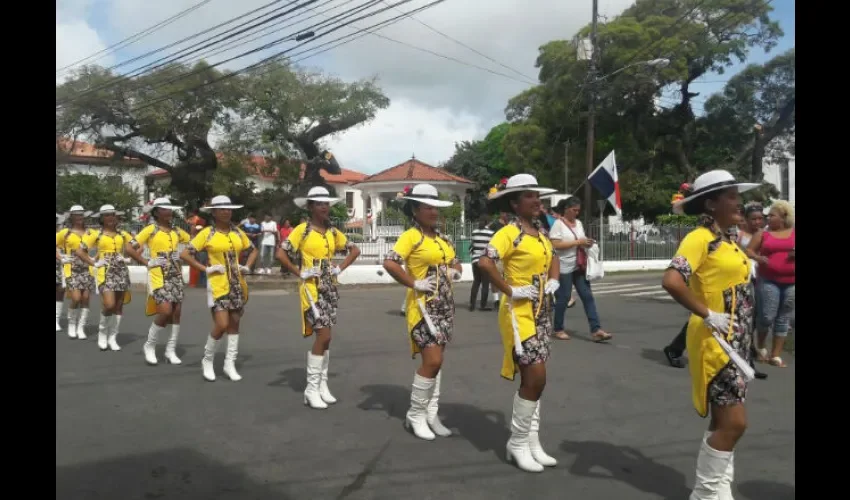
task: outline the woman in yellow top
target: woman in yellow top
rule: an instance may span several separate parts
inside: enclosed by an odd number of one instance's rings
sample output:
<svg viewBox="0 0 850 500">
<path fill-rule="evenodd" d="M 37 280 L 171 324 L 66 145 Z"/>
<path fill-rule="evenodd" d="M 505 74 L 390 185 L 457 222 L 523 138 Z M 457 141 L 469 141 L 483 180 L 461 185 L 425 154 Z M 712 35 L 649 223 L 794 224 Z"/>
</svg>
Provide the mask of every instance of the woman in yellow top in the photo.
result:
<svg viewBox="0 0 850 500">
<path fill-rule="evenodd" d="M 690 500 L 714 499 L 732 500 L 731 484 L 734 476 L 734 448 L 748 425 L 744 404 L 748 381 L 754 376 L 750 364 L 753 324 L 754 299 L 750 283 L 750 260 L 731 236 L 738 218 L 739 193 L 754 188 L 759 184 L 738 183 L 729 172 L 715 169 L 696 178 L 692 193 L 673 206 L 676 212 L 701 216 L 701 225 L 683 239 L 663 278 L 663 286 L 675 300 L 691 312 L 687 330 L 687 346 L 692 382 L 692 401 L 700 417 L 711 416 L 709 428 L 703 437 L 697 461 L 695 485 Z"/>
<path fill-rule="evenodd" d="M 207 300 L 213 317 L 213 328 L 206 342 L 204 356 L 202 360 L 202 372 L 205 379 L 212 382 L 216 379 L 213 364 L 214 356 L 222 336 L 227 332 L 227 348 L 223 371 L 233 381 L 238 381 L 242 378 L 236 370 L 235 363 L 238 354 L 239 332 L 240 323 L 248 297 L 248 288 L 244 278 L 257 258 L 258 252 L 245 233 L 232 224 L 232 211 L 243 206 L 233 204 L 228 196 L 219 195 L 212 198 L 211 203 L 200 210 L 212 212 L 213 223 L 198 232 L 180 256 L 189 265 L 199 271 L 207 273 Z M 240 253 L 247 248 L 252 248 L 245 266 L 240 266 L 238 260 Z M 209 266 L 205 266 L 196 259 L 197 252 L 207 251 Z"/>
<path fill-rule="evenodd" d="M 94 231 L 85 227 L 85 218 L 90 214 L 81 205 L 75 205 L 70 208 L 66 222 L 69 226 L 56 233 L 56 246 L 63 255 L 65 286 L 71 301 L 68 307 L 68 338 L 86 339 L 84 328 L 87 322 L 89 311 L 90 292 L 94 290 L 95 284 L 94 278 L 88 266 L 77 256 L 76 252 L 85 236 Z"/>
<path fill-rule="evenodd" d="M 405 423 L 419 439 L 434 440 L 436 435 L 447 437 L 453 433 L 441 423 L 438 414 L 444 348 L 452 339 L 455 310 L 452 282 L 460 279 L 462 268 L 452 244 L 440 234 L 436 227 L 439 219 L 439 208 L 451 206 L 453 202 L 440 200 L 436 188 L 429 184 L 418 184 L 400 199 L 406 200 L 403 211 L 412 221 L 413 226 L 401 235 L 383 263 L 384 269 L 398 282 L 408 288 L 405 307 L 408 333 L 413 357 L 418 353 L 422 354 L 421 364 L 413 379 L 409 409 L 407 413 Z"/>
<path fill-rule="evenodd" d="M 56 265 L 56 315 L 55 320 L 57 333 L 62 331 L 60 324 L 60 320 L 64 304 L 65 288 L 65 278 L 63 268 L 65 263 L 70 263 L 72 259 L 62 255 L 57 245 L 56 252 L 57 256 Z M 55 229 L 57 233 L 60 230 L 61 222 L 64 218 L 61 214 L 56 214 L 56 225 Z"/>
<path fill-rule="evenodd" d="M 165 356 L 169 363 L 178 365 L 182 363 L 176 353 L 176 347 L 179 336 L 181 312 L 184 295 L 184 284 L 178 249 L 178 244 L 187 244 L 190 240 L 189 234 L 182 229 L 173 227 L 173 210 L 180 208 L 171 204 L 168 197 L 154 199 L 153 204 L 145 206 L 144 211 L 150 213 L 154 223 L 147 226 L 135 237 L 135 247 L 128 253 L 138 262 L 148 268 L 148 295 L 146 303 L 146 315 L 156 315 L 149 329 L 147 340 L 143 348 L 145 359 L 148 364 L 155 366 L 158 362 L 155 351 L 159 334 L 171 323 L 171 335 L 166 345 Z M 143 245 L 147 245 L 150 251 L 150 258 L 145 260 L 140 251 Z"/>
<path fill-rule="evenodd" d="M 302 335 L 306 337 L 316 333 L 311 351 L 307 353 L 307 384 L 304 394 L 304 404 L 316 409 L 324 409 L 337 401 L 328 388 L 329 350 L 331 339 L 331 328 L 336 325 L 339 295 L 336 278 L 344 270 L 359 256 L 360 251 L 343 233 L 330 226 L 330 205 L 340 200 L 331 196 L 326 188 L 318 186 L 310 189 L 306 197 L 295 198 L 294 202 L 299 208 L 308 210 L 310 218 L 293 229 L 276 253 L 277 258 L 288 271 L 300 277 L 299 291 L 301 310 Z M 338 267 L 331 262 L 334 254 L 344 251 L 349 253 Z M 289 254 L 298 252 L 301 258 L 301 270 L 293 264 Z"/>
<path fill-rule="evenodd" d="M 518 174 L 509 178 L 504 189 L 490 195 L 491 207 L 496 210 L 513 213 L 517 217 L 494 234 L 484 256 L 479 259 L 479 268 L 487 273 L 491 281 L 504 295 L 499 311 L 499 323 L 504 351 L 501 376 L 513 381 L 518 370 L 521 376 L 519 391 L 514 394 L 511 424 L 511 436 L 507 444 L 507 461 L 514 460 L 519 468 L 528 472 L 541 472 L 545 466 L 555 466 L 558 462 L 544 451 L 539 440 L 540 401 L 546 382 L 546 363 L 550 354 L 549 346 L 553 332 L 553 295 L 559 287 L 559 260 L 548 238 L 543 234 L 539 220 L 541 209 L 540 195 L 552 193 L 554 189 L 540 187 L 535 177 L 529 174 Z M 496 266 L 496 260 L 504 264 L 504 278 Z"/>
<path fill-rule="evenodd" d="M 95 277 L 102 304 L 98 335 L 98 345 L 101 350 L 110 349 L 118 352 L 121 348 L 117 343 L 117 336 L 124 304 L 130 302 L 130 279 L 127 265 L 129 258 L 125 257 L 125 249 L 131 245 L 132 237 L 129 233 L 118 229 L 118 216 L 124 214 L 111 205 L 104 205 L 91 217 L 100 218 L 101 230 L 93 231 L 86 235 L 76 252 L 77 256 L 94 269 Z M 97 253 L 94 260 L 89 255 L 89 249 L 95 249 Z"/>
</svg>

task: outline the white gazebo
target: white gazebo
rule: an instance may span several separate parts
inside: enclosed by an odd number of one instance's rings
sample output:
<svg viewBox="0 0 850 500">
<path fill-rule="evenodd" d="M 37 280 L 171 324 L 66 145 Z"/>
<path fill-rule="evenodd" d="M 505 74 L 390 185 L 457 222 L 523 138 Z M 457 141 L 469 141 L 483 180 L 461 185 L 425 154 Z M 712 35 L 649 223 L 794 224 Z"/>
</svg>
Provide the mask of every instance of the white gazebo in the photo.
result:
<svg viewBox="0 0 850 500">
<path fill-rule="evenodd" d="M 465 223 L 465 202 L 468 190 L 474 188 L 474 182 L 452 174 L 441 168 L 434 167 L 418 160 L 413 156 L 410 160 L 367 177 L 351 187 L 361 191 L 363 203 L 363 213 L 368 213 L 370 206 L 376 206 L 371 200 L 379 200 L 382 207 L 387 206 L 387 202 L 395 198 L 406 187 L 421 183 L 433 184 L 440 193 L 455 196 L 460 200 L 461 214 L 461 223 Z M 364 238 L 376 234 L 377 217 L 373 217 L 370 224 L 363 223 L 363 232 Z"/>
</svg>

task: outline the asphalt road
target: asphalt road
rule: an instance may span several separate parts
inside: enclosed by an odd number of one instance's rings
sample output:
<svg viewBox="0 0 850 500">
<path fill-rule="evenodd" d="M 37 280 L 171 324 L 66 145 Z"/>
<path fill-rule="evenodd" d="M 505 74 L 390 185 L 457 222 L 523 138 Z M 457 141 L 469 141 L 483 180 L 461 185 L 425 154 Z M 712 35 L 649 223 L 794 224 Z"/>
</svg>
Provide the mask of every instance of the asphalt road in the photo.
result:
<svg viewBox="0 0 850 500">
<path fill-rule="evenodd" d="M 344 289 L 332 351 L 330 385 L 339 402 L 324 412 L 302 406 L 305 356 L 311 341 L 300 338 L 296 294 L 264 289 L 253 294 L 243 324 L 238 366 L 244 380 L 233 384 L 221 372 L 223 345 L 215 362 L 219 380 L 210 384 L 201 378 L 200 361 L 210 321 L 203 296 L 198 290 L 188 290 L 179 352 L 185 363 L 178 367 L 162 364 L 165 337 L 159 343 L 160 366 L 145 366 L 141 349 L 150 321 L 143 313 L 140 294 L 128 308 L 119 337 L 122 352 L 99 352 L 94 336 L 82 342 L 56 334 L 56 419 L 57 498 L 70 499 L 453 499 L 535 498 L 546 499 L 686 499 L 691 487 L 700 437 L 708 424 L 691 409 L 688 371 L 668 367 L 660 350 L 677 332 L 687 317 L 681 307 L 657 294 L 659 274 L 614 275 L 595 287 L 603 327 L 615 336 L 609 346 L 590 342 L 580 303 L 567 313 L 568 328 L 576 330 L 572 341 L 555 341 L 542 408 L 541 436 L 545 449 L 561 463 L 541 474 L 527 474 L 503 462 L 514 384 L 499 378 L 501 348 L 494 312 L 469 312 L 465 307 L 470 285 L 459 286 L 455 339 L 446 354 L 441 411 L 444 423 L 457 435 L 424 443 L 406 432 L 401 425 L 409 402 L 409 386 L 418 361 L 411 360 L 399 310 L 402 288 Z M 763 367 L 770 379 L 752 383 L 748 403 L 750 426 L 736 453 L 736 500 L 791 499 L 795 497 L 795 361 L 787 354 L 788 368 Z M 88 333 L 94 334 L 99 315 L 93 310 Z"/>
</svg>

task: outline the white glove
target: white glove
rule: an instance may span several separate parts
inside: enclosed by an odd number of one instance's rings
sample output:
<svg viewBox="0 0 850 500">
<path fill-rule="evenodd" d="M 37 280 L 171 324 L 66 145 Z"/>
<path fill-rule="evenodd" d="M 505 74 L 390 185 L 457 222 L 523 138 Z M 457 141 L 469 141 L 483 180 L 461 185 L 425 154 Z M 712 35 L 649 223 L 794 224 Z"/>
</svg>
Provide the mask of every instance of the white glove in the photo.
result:
<svg viewBox="0 0 850 500">
<path fill-rule="evenodd" d="M 544 294 L 547 295 L 553 294 L 559 289 L 560 285 L 559 281 L 551 278 L 546 282 L 544 289 Z"/>
<path fill-rule="evenodd" d="M 96 269 L 103 267 L 107 265 L 107 263 L 105 260 L 101 259 L 101 260 L 96 261 L 93 266 Z"/>
<path fill-rule="evenodd" d="M 317 267 L 313 267 L 311 268 L 303 269 L 300 276 L 302 280 L 305 280 L 313 277 L 317 277 L 321 275 L 320 269 Z"/>
<path fill-rule="evenodd" d="M 240 265 L 239 268 L 242 274 L 249 274 L 251 273 L 251 269 L 247 266 L 243 265 Z"/>
<path fill-rule="evenodd" d="M 226 269 L 224 265 L 218 264 L 219 265 L 214 265 L 206 267 L 206 275 L 222 274 L 226 272 Z"/>
<path fill-rule="evenodd" d="M 703 321 L 710 329 L 722 334 L 725 335 L 729 332 L 730 327 L 731 315 L 724 313 L 718 313 L 709 310 L 708 315 Z"/>
<path fill-rule="evenodd" d="M 532 285 L 524 285 L 526 286 L 511 287 L 512 294 L 511 295 L 511 300 L 513 301 L 525 299 L 530 300 L 537 298 L 538 294 L 538 289 Z"/>
<path fill-rule="evenodd" d="M 157 258 L 149 259 L 147 264 L 147 268 L 151 269 L 153 268 L 165 266 L 167 262 L 166 259 L 165 259 L 158 257 Z"/>
<path fill-rule="evenodd" d="M 425 293 L 434 293 L 436 290 L 436 285 L 435 278 L 433 276 L 420 280 L 416 280 L 414 283 L 414 290 Z"/>
<path fill-rule="evenodd" d="M 462 274 L 461 272 L 456 270 L 457 269 L 451 269 L 450 272 L 450 277 L 453 282 L 457 282 L 461 280 Z"/>
<path fill-rule="evenodd" d="M 61 261 L 62 264 L 69 264 L 73 262 L 74 261 L 73 257 L 69 256 L 65 255 L 67 256 L 62 256 Z"/>
<path fill-rule="evenodd" d="M 335 265 L 331 268 L 331 271 L 332 275 L 337 276 L 342 272 L 341 268 L 339 266 Z"/>
</svg>

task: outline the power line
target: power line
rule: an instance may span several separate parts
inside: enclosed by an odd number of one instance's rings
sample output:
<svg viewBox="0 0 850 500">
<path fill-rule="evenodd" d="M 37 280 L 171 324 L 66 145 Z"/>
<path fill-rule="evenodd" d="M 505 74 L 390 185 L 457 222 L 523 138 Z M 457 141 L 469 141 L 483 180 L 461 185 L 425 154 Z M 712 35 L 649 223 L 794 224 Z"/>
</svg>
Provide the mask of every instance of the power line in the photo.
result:
<svg viewBox="0 0 850 500">
<path fill-rule="evenodd" d="M 170 56 L 166 56 L 146 65 L 136 69 L 127 74 L 118 76 L 95 88 L 86 90 L 81 93 L 74 96 L 70 100 L 60 101 L 56 106 L 62 106 L 82 97 L 110 87 L 122 82 L 141 75 L 147 72 L 151 72 L 176 61 L 179 57 L 151 67 L 150 66 L 166 59 Z M 231 34 L 220 40 L 208 44 L 189 53 L 193 53 L 225 40 L 237 34 L 243 33 L 252 28 L 263 24 L 305 7 L 310 4 L 319 0 L 307 0 L 303 3 L 295 6 L 283 12 L 276 14 L 270 18 L 253 26 Z M 221 33 L 197 43 L 178 52 L 184 51 L 206 41 L 223 34 Z M 292 4 L 298 0 L 292 0 L 285 5 L 277 8 L 271 12 L 276 12 Z M 229 31 L 254 21 L 263 16 L 259 16 L 255 18 L 231 29 Z M 376 0 L 369 0 L 372 2 L 378 1 Z M 264 15 L 272 14 L 270 12 Z M 262 8 L 272 4 L 268 4 Z"/>
<path fill-rule="evenodd" d="M 71 67 L 87 61 L 94 58 L 93 61 L 99 60 L 109 52 L 114 52 L 121 48 L 128 46 L 144 38 L 148 35 L 176 21 L 213 0 L 202 0 L 196 4 L 172 16 L 126 38 L 93 54 L 69 64 L 56 70 L 57 75 L 58 74 Z"/>
<path fill-rule="evenodd" d="M 353 23 L 376 15 L 389 9 L 384 8 L 377 11 L 336 26 L 322 33 L 316 35 L 297 46 L 276 53 L 258 62 L 233 72 L 226 74 L 197 86 L 187 89 L 182 89 L 168 94 L 151 102 L 135 107 L 130 111 L 135 112 L 171 99 L 175 95 L 194 91 L 216 83 L 270 63 L 278 59 L 283 55 L 296 49 L 301 46 L 314 42 L 314 41 Z M 435 0 L 430 3 L 411 11 L 412 13 L 423 11 L 446 0 Z M 404 17 L 402 14 L 393 18 L 378 22 L 369 29 L 396 21 Z M 265 48 L 261 48 L 252 50 L 216 64 L 219 65 Z M 346 35 L 307 50 L 297 53 L 299 55 L 306 52 L 350 36 Z M 401 0 L 392 6 L 396 6 L 408 3 L 413 0 Z M 196 70 L 173 81 L 189 77 L 194 73 L 201 72 Z M 211 68 L 202 68 L 202 72 Z"/>
<path fill-rule="evenodd" d="M 431 26 L 423 21 L 412 16 L 408 16 L 408 18 L 417 22 L 430 30 L 459 45 L 506 69 L 511 71 L 528 80 L 537 80 L 534 78 L 528 77 L 523 73 L 498 61 L 487 55 L 464 43 Z M 382 0 L 383 3 L 387 3 Z"/>
</svg>

